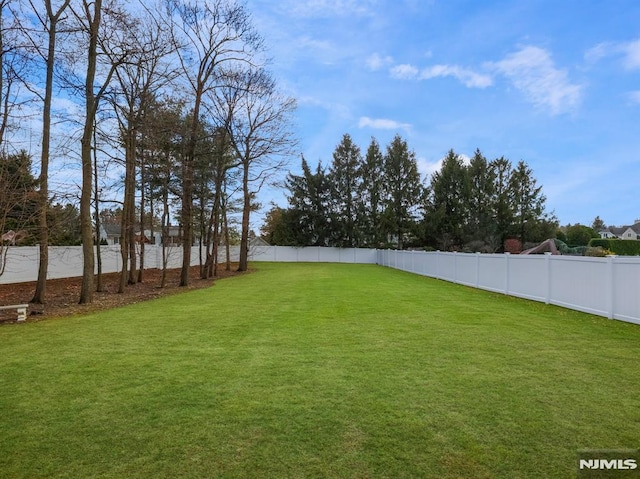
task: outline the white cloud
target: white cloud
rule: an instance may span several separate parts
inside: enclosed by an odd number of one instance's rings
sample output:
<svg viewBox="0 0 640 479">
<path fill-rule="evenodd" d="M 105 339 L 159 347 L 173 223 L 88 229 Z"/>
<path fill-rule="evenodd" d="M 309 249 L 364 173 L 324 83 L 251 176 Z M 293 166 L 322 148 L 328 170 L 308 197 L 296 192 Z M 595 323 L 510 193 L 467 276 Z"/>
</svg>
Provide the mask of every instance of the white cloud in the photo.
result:
<svg viewBox="0 0 640 479">
<path fill-rule="evenodd" d="M 624 67 L 629 70 L 633 70 L 640 69 L 640 39 L 628 42 L 607 42 L 601 43 L 590 49 L 585 54 L 585 59 L 592 63 L 596 63 L 606 57 L 622 55 Z"/>
<path fill-rule="evenodd" d="M 629 98 L 635 103 L 636 103 L 640 104 L 640 90 L 636 90 L 636 91 L 629 92 Z"/>
<path fill-rule="evenodd" d="M 584 56 L 586 61 L 590 63 L 595 63 L 599 61 L 603 58 L 611 54 L 611 50 L 613 44 L 609 42 L 605 42 L 599 44 L 592 48 L 587 51 Z"/>
<path fill-rule="evenodd" d="M 359 119 L 359 128 L 369 128 L 385 130 L 402 130 L 409 131 L 412 127 L 412 125 L 407 123 L 403 123 L 388 119 L 374 119 L 364 116 Z"/>
<path fill-rule="evenodd" d="M 445 157 L 444 157 L 435 162 L 431 162 L 423 158 L 417 158 L 417 164 L 419 172 L 429 181 L 434 173 L 438 172 L 441 170 Z M 471 158 L 464 154 L 457 154 L 462 160 L 463 164 L 468 166 L 471 162 Z"/>
<path fill-rule="evenodd" d="M 419 72 L 418 68 L 412 65 L 408 64 L 400 64 L 392 67 L 390 71 L 392 78 L 399 79 L 415 79 Z"/>
<path fill-rule="evenodd" d="M 311 96 L 300 96 L 298 99 L 298 104 L 302 106 L 306 106 L 317 107 L 322 109 L 339 118 L 348 118 L 351 116 L 349 108 L 345 105 L 341 103 L 335 102 L 331 102 L 327 101 Z"/>
<path fill-rule="evenodd" d="M 419 78 L 422 79 L 429 79 L 439 77 L 446 77 L 450 76 L 455 78 L 469 88 L 485 88 L 490 86 L 493 84 L 493 80 L 491 76 L 484 74 L 480 74 L 468 69 L 463 68 L 455 65 L 435 65 L 421 71 Z"/>
<path fill-rule="evenodd" d="M 572 84 L 568 78 L 567 72 L 556 68 L 550 54 L 545 50 L 539 47 L 527 46 L 516 52 L 508 55 L 501 61 L 487 65 L 509 79 L 517 89 L 524 93 L 527 98 L 535 105 L 542 108 L 548 108 L 553 115 L 571 111 L 580 104 L 582 93 L 582 85 Z"/>
<path fill-rule="evenodd" d="M 493 80 L 490 75 L 477 73 L 471 70 L 455 65 L 436 65 L 420 70 L 415 66 L 408 64 L 400 64 L 391 68 L 390 73 L 392 78 L 404 80 L 411 80 L 415 79 L 422 80 L 426 80 L 439 77 L 453 77 L 469 88 L 485 88 L 493 84 Z"/>
<path fill-rule="evenodd" d="M 327 52 L 332 52 L 334 48 L 330 41 L 326 40 L 317 40 L 310 37 L 306 36 L 297 39 L 296 44 L 302 49 L 307 51 L 310 49 Z"/>
<path fill-rule="evenodd" d="M 418 158 L 417 163 L 418 169 L 422 176 L 428 181 L 431 179 L 431 176 L 442 168 L 443 160 L 442 158 L 436 162 L 431 162 L 423 158 Z"/>
<path fill-rule="evenodd" d="M 366 61 L 366 63 L 370 70 L 377 71 L 389 65 L 393 64 L 393 58 L 390 56 L 382 56 L 377 53 L 373 53 Z"/>
<path fill-rule="evenodd" d="M 626 68 L 634 70 L 640 68 L 640 40 L 635 40 L 637 41 L 630 42 L 623 45 L 623 49 L 625 56 L 624 63 Z"/>
</svg>

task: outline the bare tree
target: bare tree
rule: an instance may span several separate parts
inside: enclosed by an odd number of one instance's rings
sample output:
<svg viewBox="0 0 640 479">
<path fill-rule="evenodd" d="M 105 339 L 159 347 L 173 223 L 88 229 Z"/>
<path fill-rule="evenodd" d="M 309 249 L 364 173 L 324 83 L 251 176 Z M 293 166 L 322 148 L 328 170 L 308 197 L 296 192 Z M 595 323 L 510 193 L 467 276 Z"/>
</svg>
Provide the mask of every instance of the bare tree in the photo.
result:
<svg viewBox="0 0 640 479">
<path fill-rule="evenodd" d="M 11 8 L 12 0 L 0 0 L 0 151 L 7 153 L 6 136 L 10 126 L 13 111 L 18 107 L 17 90 L 18 85 L 23 79 L 26 62 L 19 34 L 19 29 L 15 23 L 15 19 L 6 19 L 7 13 L 11 14 Z"/>
<path fill-rule="evenodd" d="M 178 47 L 179 57 L 183 72 L 193 98 L 191 129 L 182 166 L 182 178 L 183 186 L 182 197 L 183 257 L 180 285 L 185 286 L 189 284 L 189 270 L 191 258 L 191 246 L 193 238 L 193 166 L 195 159 L 202 105 L 203 100 L 206 94 L 216 88 L 220 67 L 226 62 L 252 62 L 254 52 L 261 48 L 261 39 L 252 27 L 247 9 L 231 0 L 213 0 L 208 2 L 171 0 L 167 0 L 167 5 L 175 20 L 172 25 L 174 29 L 174 40 Z"/>
<path fill-rule="evenodd" d="M 119 42 L 118 36 L 120 32 L 111 28 L 108 29 L 101 27 L 103 20 L 103 0 L 82 0 L 79 6 L 73 6 L 72 10 L 86 41 L 87 62 L 84 89 L 85 110 L 83 131 L 81 143 L 82 185 L 80 203 L 81 226 L 83 253 L 83 273 L 79 304 L 92 303 L 94 288 L 94 255 L 91 205 L 93 178 L 92 144 L 95 119 L 99 103 L 104 96 L 117 67 L 123 63 L 129 54 L 130 46 L 125 42 Z M 98 70 L 99 48 L 103 49 L 107 48 L 108 52 L 102 84 L 96 89 L 96 75 Z M 108 11 L 117 12 L 113 4 Z M 106 35 L 101 37 L 102 32 Z"/>
<path fill-rule="evenodd" d="M 183 112 L 183 102 L 170 98 L 163 101 L 155 100 L 149 108 L 148 114 L 142 127 L 141 146 L 145 160 L 146 169 L 145 173 L 149 200 L 160 203 L 161 213 L 161 220 L 162 272 L 161 287 L 166 286 L 166 273 L 169 257 L 174 251 L 170 232 L 171 208 L 173 201 L 178 195 L 176 172 L 178 163 L 183 154 L 186 131 L 186 125 Z"/>
<path fill-rule="evenodd" d="M 49 182 L 48 184 L 51 134 L 51 109 L 52 101 L 56 51 L 56 44 L 58 33 L 58 27 L 71 0 L 65 0 L 55 9 L 52 0 L 44 0 L 45 12 L 43 13 L 40 5 L 36 5 L 30 0 L 29 4 L 42 29 L 47 35 L 46 48 L 39 48 L 38 41 L 32 41 L 35 50 L 46 66 L 45 93 L 43 99 L 42 116 L 43 120 L 42 131 L 42 141 L 39 184 L 39 262 L 38 277 L 32 303 L 42 304 L 45 302 L 47 273 L 48 267 L 48 248 L 49 242 L 47 216 L 49 201 Z"/>
<path fill-rule="evenodd" d="M 172 43 L 162 24 L 154 20 L 149 14 L 137 21 L 129 21 L 128 31 L 135 34 L 138 49 L 131 54 L 127 62 L 115 71 L 118 87 L 111 97 L 111 102 L 117 117 L 120 131 L 120 138 L 125 154 L 124 204 L 121 228 L 122 233 L 121 252 L 123 266 L 120 281 L 119 292 L 123 293 L 127 283 L 132 284 L 142 279 L 143 253 L 141 248 L 141 269 L 136 279 L 135 200 L 136 162 L 138 155 L 138 141 L 143 123 L 149 107 L 154 102 L 155 94 L 175 76 L 170 65 L 163 60 L 172 52 Z M 142 240 L 143 229 L 144 204 L 140 203 L 140 230 Z M 142 249 L 145 242 L 140 242 Z M 142 184 L 140 190 L 145 191 Z"/>
<path fill-rule="evenodd" d="M 242 191 L 243 203 L 239 271 L 246 271 L 248 262 L 250 216 L 255 196 L 267 181 L 281 170 L 286 163 L 287 157 L 291 155 L 296 144 L 291 128 L 291 115 L 296 107 L 295 99 L 279 94 L 273 79 L 264 69 L 228 70 L 225 75 L 226 85 L 216 90 L 216 116 L 227 130 L 231 144 L 239 160 L 242 170 Z"/>
</svg>

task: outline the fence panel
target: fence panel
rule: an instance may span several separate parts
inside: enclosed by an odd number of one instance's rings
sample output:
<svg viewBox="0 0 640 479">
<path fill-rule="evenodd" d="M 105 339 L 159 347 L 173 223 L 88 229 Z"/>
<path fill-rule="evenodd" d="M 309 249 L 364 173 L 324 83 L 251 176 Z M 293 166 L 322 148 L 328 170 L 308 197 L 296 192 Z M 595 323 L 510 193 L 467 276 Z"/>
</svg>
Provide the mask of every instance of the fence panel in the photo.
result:
<svg viewBox="0 0 640 479">
<path fill-rule="evenodd" d="M 478 266 L 477 263 L 477 255 L 473 254 L 455 253 L 454 256 L 455 265 L 456 283 L 463 284 L 469 286 L 475 286 L 477 281 Z"/>
<path fill-rule="evenodd" d="M 640 258 L 626 257 L 620 257 L 612 259 L 611 277 L 613 296 L 611 302 L 613 306 L 612 317 L 621 320 L 640 324 L 640 315 L 638 314 L 640 310 Z"/>
<path fill-rule="evenodd" d="M 437 253 L 437 273 L 439 278 L 442 279 L 453 282 L 456 282 L 456 266 L 455 253 Z"/>
<path fill-rule="evenodd" d="M 508 260 L 509 264 L 509 279 L 508 292 L 512 295 L 528 299 L 539 301 L 546 301 L 548 289 L 548 279 L 547 274 L 548 262 L 547 255 L 530 255 L 525 256 L 515 255 L 510 255 Z"/>
<path fill-rule="evenodd" d="M 507 255 L 487 254 L 480 255 L 477 287 L 496 292 L 506 292 L 506 265 Z"/>
<path fill-rule="evenodd" d="M 608 265 L 610 260 L 599 258 L 557 256 L 550 261 L 551 272 L 550 303 L 598 315 L 608 316 L 610 307 L 608 297 L 612 285 L 608 279 Z"/>
</svg>

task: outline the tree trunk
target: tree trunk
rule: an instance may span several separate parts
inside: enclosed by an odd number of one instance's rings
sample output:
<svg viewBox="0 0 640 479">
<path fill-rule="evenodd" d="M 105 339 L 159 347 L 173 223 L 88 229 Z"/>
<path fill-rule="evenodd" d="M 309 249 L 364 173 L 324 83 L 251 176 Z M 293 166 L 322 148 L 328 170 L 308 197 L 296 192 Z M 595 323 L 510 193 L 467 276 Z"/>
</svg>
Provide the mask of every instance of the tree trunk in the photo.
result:
<svg viewBox="0 0 640 479">
<path fill-rule="evenodd" d="M 79 304 L 91 303 L 93 299 L 94 287 L 94 252 L 91 213 L 91 200 L 93 183 L 92 152 L 91 146 L 93 135 L 94 120 L 97 109 L 97 101 L 93 90 L 97 63 L 97 40 L 101 14 L 102 0 L 95 0 L 93 4 L 94 8 L 94 17 L 89 22 L 89 37 L 87 71 L 85 85 L 85 94 L 86 102 L 84 127 L 81 142 L 82 188 L 80 202 L 81 230 L 83 257 L 83 272 Z M 90 6 L 86 5 L 87 12 Z"/>
<path fill-rule="evenodd" d="M 140 259 L 138 273 L 137 282 L 142 283 L 143 281 L 144 259 L 145 253 L 144 217 L 145 209 L 145 172 L 144 151 L 142 151 L 140 158 L 141 158 L 140 171 L 140 192 L 141 196 L 140 201 L 140 222 L 139 220 L 140 228 Z M 151 224 L 153 223 L 153 217 L 151 219 Z M 151 225 L 151 230 L 154 228 Z M 153 212 L 150 213 L 153 216 Z"/>
<path fill-rule="evenodd" d="M 97 280 L 96 291 L 101 292 L 104 290 L 102 273 L 102 263 L 100 237 L 99 195 L 98 184 L 97 144 L 95 132 L 96 130 L 96 125 L 94 124 L 93 156 L 94 174 L 94 201 L 95 223 L 95 244 L 97 267 Z"/>
<path fill-rule="evenodd" d="M 248 270 L 248 247 L 249 225 L 251 205 L 251 196 L 249 190 L 249 160 L 245 159 L 243 163 L 243 207 L 242 226 L 240 247 L 239 264 L 238 271 L 242 272 Z"/>
<path fill-rule="evenodd" d="M 129 262 L 128 279 L 127 281 L 129 285 L 135 284 L 136 280 L 136 251 L 135 228 L 135 162 L 136 158 L 135 139 L 136 132 L 130 129 L 127 147 L 129 151 L 127 162 L 126 173 L 128 177 L 128 181 L 126 187 L 128 187 L 128 191 L 126 194 L 125 201 L 127 213 L 127 228 L 126 230 L 129 253 Z"/>
<path fill-rule="evenodd" d="M 223 213 L 223 224 L 225 235 L 225 244 L 226 262 L 225 271 L 231 271 L 230 242 L 230 236 L 228 226 L 228 218 L 226 206 Z"/>
<path fill-rule="evenodd" d="M 118 293 L 124 293 L 127 284 L 133 284 L 135 281 L 135 241 L 134 225 L 135 215 L 135 150 L 132 154 L 132 147 L 133 143 L 132 136 L 134 134 L 129 128 L 125 133 L 125 170 L 123 211 L 121 219 L 121 242 L 120 247 L 122 263 L 122 269 L 120 277 L 119 289 Z"/>
<path fill-rule="evenodd" d="M 167 175 L 166 182 L 163 187 L 163 210 L 161 222 L 161 228 L 162 232 L 161 236 L 162 254 L 162 275 L 160 288 L 164 288 L 166 286 L 167 266 L 168 259 L 167 250 L 167 243 L 169 240 L 169 215 L 170 217 L 168 192 L 169 188 L 169 171 L 167 171 Z"/>
<path fill-rule="evenodd" d="M 48 44 L 46 67 L 46 80 L 43 110 L 43 129 L 40 178 L 39 205 L 39 260 L 38 277 L 34 296 L 31 302 L 44 305 L 46 294 L 46 284 L 48 269 L 48 245 L 49 241 L 47 217 L 48 203 L 48 177 L 50 146 L 51 118 L 51 110 L 56 43 L 57 23 L 62 13 L 68 5 L 68 0 L 62 5 L 55 15 L 52 10 L 51 0 L 46 0 L 45 4 L 49 21 Z"/>
<path fill-rule="evenodd" d="M 199 85 L 196 91 L 188 151 L 183 160 L 182 169 L 183 176 L 182 180 L 183 184 L 182 207 L 182 236 L 183 258 L 180 280 L 180 286 L 189 286 L 189 273 L 191 261 L 191 247 L 193 239 L 193 213 L 192 209 L 193 199 L 193 164 L 195 159 L 199 119 L 199 112 L 201 104 L 204 86 Z"/>
</svg>

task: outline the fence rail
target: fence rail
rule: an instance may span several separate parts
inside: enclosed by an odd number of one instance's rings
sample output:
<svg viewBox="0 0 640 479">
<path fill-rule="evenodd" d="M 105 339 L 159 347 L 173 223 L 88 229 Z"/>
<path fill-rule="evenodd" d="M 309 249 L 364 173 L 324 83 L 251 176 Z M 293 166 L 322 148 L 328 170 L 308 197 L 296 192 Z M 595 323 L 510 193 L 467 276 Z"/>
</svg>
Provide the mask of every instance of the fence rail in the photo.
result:
<svg viewBox="0 0 640 479">
<path fill-rule="evenodd" d="M 249 258 L 253 261 L 296 262 L 319 262 L 376 264 L 477 288 L 555 305 L 633 323 L 640 324 L 640 257 L 616 257 L 600 258 L 542 255 L 478 254 L 456 253 L 310 247 L 303 248 L 272 246 L 255 246 L 250 249 Z M 6 270 L 0 278 L 0 284 L 36 281 L 39 251 L 37 247 L 11 247 L 8 253 Z M 82 247 L 49 247 L 49 279 L 78 276 L 82 274 Z M 103 273 L 121 271 L 119 246 L 101 247 Z M 145 249 L 145 268 L 161 268 L 162 262 L 161 246 L 147 245 Z M 169 268 L 181 267 L 182 248 L 169 248 Z M 195 246 L 192 251 L 191 265 L 199 264 L 201 251 Z M 231 260 L 238 261 L 239 247 L 231 247 Z M 220 251 L 219 261 L 224 261 L 224 251 Z"/>
</svg>

